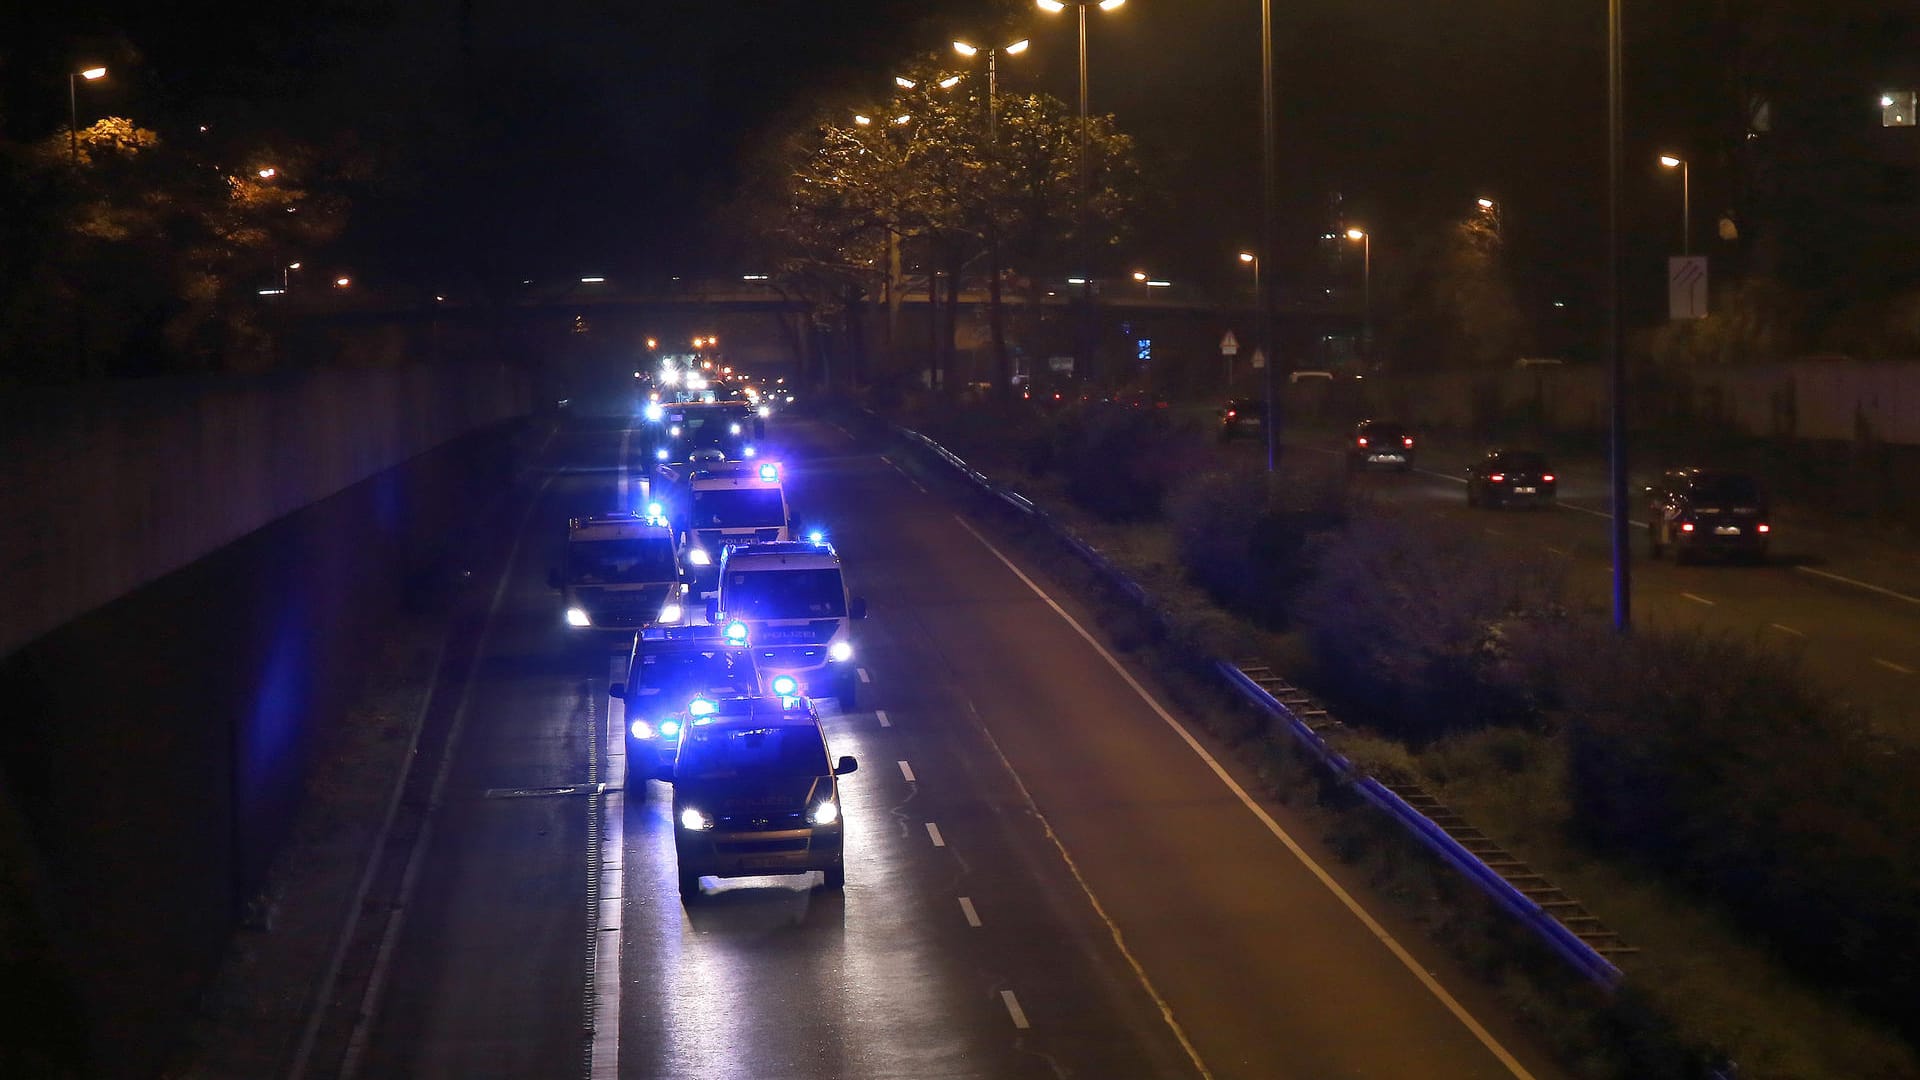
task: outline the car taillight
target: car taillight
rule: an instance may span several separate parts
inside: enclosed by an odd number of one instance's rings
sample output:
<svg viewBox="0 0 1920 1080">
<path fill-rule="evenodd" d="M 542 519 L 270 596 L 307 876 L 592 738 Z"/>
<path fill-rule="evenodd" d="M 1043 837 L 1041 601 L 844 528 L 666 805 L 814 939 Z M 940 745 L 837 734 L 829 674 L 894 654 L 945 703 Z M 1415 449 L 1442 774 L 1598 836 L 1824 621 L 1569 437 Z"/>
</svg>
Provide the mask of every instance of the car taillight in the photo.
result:
<svg viewBox="0 0 1920 1080">
<path fill-rule="evenodd" d="M 1228 419 L 1234 418 L 1238 413 L 1234 410 L 1228 409 L 1225 414 Z"/>
<path fill-rule="evenodd" d="M 1680 527 L 1682 532 L 1693 532 L 1695 528 L 1694 524 L 1690 522 L 1684 522 Z"/>
<path fill-rule="evenodd" d="M 1488 475 L 1488 481 L 1496 483 L 1504 482 L 1506 478 L 1503 473 L 1493 473 Z"/>
<path fill-rule="evenodd" d="M 1770 524 L 1762 523 L 1757 526 L 1757 532 L 1764 534 L 1770 532 Z"/>
<path fill-rule="evenodd" d="M 1555 477 L 1552 473 L 1542 474 L 1541 481 L 1544 483 L 1552 483 L 1555 481 Z"/>
<path fill-rule="evenodd" d="M 1409 436 L 1403 436 L 1402 441 L 1404 447 L 1409 448 L 1413 446 L 1414 442 L 1413 438 Z"/>
<path fill-rule="evenodd" d="M 1364 448 L 1368 446 L 1368 439 L 1364 437 L 1360 437 L 1356 439 L 1358 447 Z"/>
</svg>

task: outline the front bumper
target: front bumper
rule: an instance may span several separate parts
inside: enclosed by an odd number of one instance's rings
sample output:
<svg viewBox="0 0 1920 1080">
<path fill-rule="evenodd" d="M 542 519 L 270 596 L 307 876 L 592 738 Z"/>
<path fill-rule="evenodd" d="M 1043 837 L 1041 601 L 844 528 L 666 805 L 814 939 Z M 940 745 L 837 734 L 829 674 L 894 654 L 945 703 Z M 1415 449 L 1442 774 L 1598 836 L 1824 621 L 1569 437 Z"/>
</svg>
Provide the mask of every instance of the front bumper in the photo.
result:
<svg viewBox="0 0 1920 1080">
<path fill-rule="evenodd" d="M 691 831 L 680 829 L 675 837 L 678 866 L 682 872 L 704 876 L 729 877 L 803 873 L 815 870 L 827 870 L 840 866 L 843 859 L 843 832 L 839 825 L 780 830 Z"/>
</svg>

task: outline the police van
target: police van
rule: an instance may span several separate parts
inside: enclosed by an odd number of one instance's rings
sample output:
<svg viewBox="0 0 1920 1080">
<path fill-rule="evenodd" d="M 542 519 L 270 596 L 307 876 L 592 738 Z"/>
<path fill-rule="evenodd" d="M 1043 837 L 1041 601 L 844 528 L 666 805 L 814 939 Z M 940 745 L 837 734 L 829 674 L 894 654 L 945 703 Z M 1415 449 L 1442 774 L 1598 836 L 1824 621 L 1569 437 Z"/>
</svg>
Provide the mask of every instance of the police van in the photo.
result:
<svg viewBox="0 0 1920 1080">
<path fill-rule="evenodd" d="M 700 596 L 714 591 L 718 566 L 726 551 L 734 546 L 792 540 L 795 528 L 792 511 L 785 497 L 782 469 L 776 462 L 713 463 L 691 469 L 675 495 L 683 531 L 683 560 L 693 573 Z"/>
<path fill-rule="evenodd" d="M 564 568 L 552 571 L 548 582 L 563 595 L 566 625 L 582 632 L 616 631 L 629 637 L 641 628 L 681 624 L 687 620 L 690 597 L 676 547 L 676 532 L 664 517 L 632 514 L 576 517 L 569 520 Z"/>
<path fill-rule="evenodd" d="M 727 625 L 730 634 L 737 625 L 753 645 L 761 673 L 769 679 L 790 675 L 799 684 L 790 691 L 809 697 L 837 697 L 843 711 L 855 709 L 858 683 L 851 632 L 852 621 L 865 618 L 865 599 L 849 596 L 836 550 L 822 540 L 801 542 L 771 542 L 727 549 L 721 559 L 717 598 L 709 602 L 709 621 Z"/>
<path fill-rule="evenodd" d="M 621 725 L 625 730 L 628 789 L 637 790 L 646 778 L 670 780 L 681 734 L 716 713 L 720 703 L 737 698 L 760 696 L 764 691 L 751 646 L 726 639 L 717 626 L 685 626 L 644 630 L 635 635 L 624 681 L 611 683 L 608 696 L 622 703 Z"/>
</svg>

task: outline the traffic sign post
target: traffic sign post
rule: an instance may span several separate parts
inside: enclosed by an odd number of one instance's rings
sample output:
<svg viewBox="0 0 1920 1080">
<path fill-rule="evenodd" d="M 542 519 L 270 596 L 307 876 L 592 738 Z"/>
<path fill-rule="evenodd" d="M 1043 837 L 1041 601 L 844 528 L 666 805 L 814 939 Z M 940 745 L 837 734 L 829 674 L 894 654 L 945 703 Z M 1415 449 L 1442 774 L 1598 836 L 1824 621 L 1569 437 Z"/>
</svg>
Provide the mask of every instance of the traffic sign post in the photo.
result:
<svg viewBox="0 0 1920 1080">
<path fill-rule="evenodd" d="M 1219 346 L 1226 364 L 1226 380 L 1229 391 L 1231 391 L 1233 380 L 1233 363 L 1239 347 L 1237 339 L 1232 331 L 1228 330 L 1224 334 Z"/>
</svg>

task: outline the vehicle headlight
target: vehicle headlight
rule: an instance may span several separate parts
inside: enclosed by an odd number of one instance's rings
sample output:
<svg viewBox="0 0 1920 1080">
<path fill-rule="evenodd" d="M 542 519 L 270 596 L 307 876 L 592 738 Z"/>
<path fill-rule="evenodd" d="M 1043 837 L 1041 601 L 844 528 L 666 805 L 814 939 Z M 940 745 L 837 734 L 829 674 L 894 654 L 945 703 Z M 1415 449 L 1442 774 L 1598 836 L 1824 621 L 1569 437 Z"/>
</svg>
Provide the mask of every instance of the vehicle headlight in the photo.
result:
<svg viewBox="0 0 1920 1080">
<path fill-rule="evenodd" d="M 688 562 L 695 566 L 706 566 L 711 565 L 712 559 L 708 552 L 700 548 L 693 548 L 688 553 Z"/>
<path fill-rule="evenodd" d="M 590 618 L 583 609 L 576 607 L 569 607 L 566 612 L 566 620 L 569 626 L 576 627 L 588 627 L 592 625 Z"/>
<path fill-rule="evenodd" d="M 658 729 L 661 736 L 670 738 L 679 735 L 682 726 L 679 720 L 672 719 L 665 719 L 660 724 Z"/>
<path fill-rule="evenodd" d="M 748 627 L 743 621 L 735 620 L 727 625 L 724 632 L 726 639 L 730 642 L 738 644 L 746 641 L 748 637 Z"/>
<path fill-rule="evenodd" d="M 634 738 L 644 740 L 652 739 L 654 732 L 652 726 L 641 718 L 632 722 L 630 726 L 630 732 Z"/>
<path fill-rule="evenodd" d="M 664 623 L 672 623 L 679 622 L 682 618 L 684 613 L 681 605 L 676 603 L 663 604 L 657 620 Z"/>
<path fill-rule="evenodd" d="M 663 417 L 663 410 L 657 400 L 648 403 L 644 410 L 644 418 L 649 421 L 660 421 Z"/>
<path fill-rule="evenodd" d="M 738 435 L 742 433 L 741 425 L 737 423 L 731 423 L 729 429 L 729 433 L 733 435 Z"/>
<path fill-rule="evenodd" d="M 835 802 L 828 800 L 815 805 L 808 811 L 807 818 L 810 824 L 820 826 L 833 824 L 839 817 L 839 810 Z"/>
<path fill-rule="evenodd" d="M 768 405 L 761 405 L 758 409 L 758 415 L 763 418 L 771 417 L 771 407 Z"/>
<path fill-rule="evenodd" d="M 670 427 L 669 432 L 670 436 L 675 437 L 679 437 L 682 433 L 682 428 L 678 425 L 674 425 Z"/>
<path fill-rule="evenodd" d="M 781 675 L 776 677 L 771 681 L 770 685 L 775 694 L 784 697 L 796 696 L 798 689 L 797 679 L 790 675 Z"/>
<path fill-rule="evenodd" d="M 684 807 L 679 816 L 680 825 L 684 829 L 690 831 L 699 831 L 711 829 L 713 825 L 713 820 L 695 807 Z"/>
<path fill-rule="evenodd" d="M 829 646 L 828 653 L 830 661 L 843 662 L 851 659 L 853 652 L 850 642 L 844 641 L 836 641 Z"/>
<path fill-rule="evenodd" d="M 659 461 L 667 461 L 669 457 L 669 451 L 665 448 L 657 448 L 655 451 L 655 458 Z"/>
<path fill-rule="evenodd" d="M 699 717 L 710 716 L 716 711 L 717 707 L 713 701 L 702 698 L 693 698 L 688 705 L 688 711 L 692 716 Z"/>
</svg>

